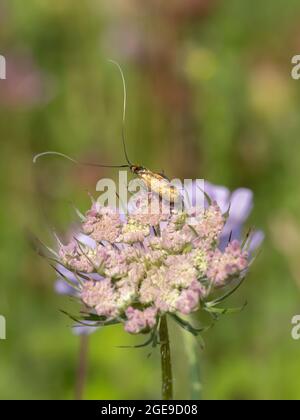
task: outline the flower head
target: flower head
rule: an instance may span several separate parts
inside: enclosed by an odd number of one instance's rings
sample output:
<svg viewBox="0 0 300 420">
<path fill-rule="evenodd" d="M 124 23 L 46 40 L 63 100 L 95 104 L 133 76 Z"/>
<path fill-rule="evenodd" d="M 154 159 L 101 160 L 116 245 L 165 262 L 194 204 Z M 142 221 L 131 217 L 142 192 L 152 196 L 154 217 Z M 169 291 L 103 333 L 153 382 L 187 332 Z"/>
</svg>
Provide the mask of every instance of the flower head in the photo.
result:
<svg viewBox="0 0 300 420">
<path fill-rule="evenodd" d="M 205 180 L 204 187 L 205 192 L 211 200 L 216 202 L 222 214 L 227 214 L 226 221 L 220 234 L 220 238 L 219 247 L 224 250 L 228 242 L 228 238 L 240 240 L 242 236 L 244 225 L 248 218 L 253 208 L 253 193 L 250 189 L 244 188 L 238 188 L 232 192 L 224 186 L 215 185 L 206 181 Z M 264 238 L 264 233 L 260 230 L 256 230 L 251 233 L 248 245 L 248 249 L 250 253 L 255 251 L 261 244 Z M 193 206 L 195 202 L 195 193 L 198 189 L 196 181 L 189 184 L 186 192 Z"/>
<path fill-rule="evenodd" d="M 223 250 L 220 246 L 226 220 L 223 210 L 217 201 L 212 201 L 204 209 L 193 206 L 179 210 L 171 207 L 168 211 L 164 201 L 152 194 L 141 192 L 134 205 L 130 207 L 127 218 L 121 217 L 117 210 L 99 206 L 94 203 L 87 213 L 81 227 L 87 240 L 81 241 L 74 237 L 68 245 L 61 245 L 59 253 L 60 262 L 64 269 L 68 269 L 74 277 L 71 282 L 80 277 L 78 296 L 89 314 L 103 323 L 120 322 L 124 324 L 125 330 L 131 333 L 147 332 L 154 328 L 163 314 L 185 315 L 195 311 L 205 305 L 214 289 L 228 285 L 233 280 L 241 277 L 249 264 L 248 254 L 237 239 L 231 240 Z"/>
<path fill-rule="evenodd" d="M 94 203 L 91 208 L 86 214 L 86 219 L 82 225 L 82 229 L 85 234 L 89 236 L 96 241 L 107 241 L 112 243 L 116 241 L 120 234 L 121 230 L 121 223 L 120 216 L 114 209 L 107 207 L 102 207 L 97 204 L 99 203 Z"/>
</svg>

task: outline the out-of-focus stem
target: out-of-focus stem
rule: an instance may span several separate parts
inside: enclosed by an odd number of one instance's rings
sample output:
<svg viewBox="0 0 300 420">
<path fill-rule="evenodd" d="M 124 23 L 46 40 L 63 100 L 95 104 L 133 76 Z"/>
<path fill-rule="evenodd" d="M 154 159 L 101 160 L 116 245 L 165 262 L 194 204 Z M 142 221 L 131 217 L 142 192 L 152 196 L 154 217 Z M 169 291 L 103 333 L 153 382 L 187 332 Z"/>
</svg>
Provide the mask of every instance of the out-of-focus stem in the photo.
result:
<svg viewBox="0 0 300 420">
<path fill-rule="evenodd" d="M 79 355 L 76 376 L 76 377 L 75 400 L 82 400 L 83 398 L 84 391 L 86 380 L 87 373 L 88 357 L 88 343 L 89 337 L 87 334 L 83 334 L 80 336 L 80 340 Z"/>
<path fill-rule="evenodd" d="M 202 391 L 201 376 L 200 368 L 199 351 L 199 346 L 194 336 L 186 331 L 182 331 L 187 358 L 188 368 L 189 374 L 189 378 L 190 400 L 200 400 Z"/>
<path fill-rule="evenodd" d="M 169 338 L 167 320 L 165 315 L 161 317 L 160 324 L 159 332 L 160 342 L 161 364 L 162 376 L 162 400 L 173 400 L 173 385 L 172 370 L 171 359 Z"/>
</svg>

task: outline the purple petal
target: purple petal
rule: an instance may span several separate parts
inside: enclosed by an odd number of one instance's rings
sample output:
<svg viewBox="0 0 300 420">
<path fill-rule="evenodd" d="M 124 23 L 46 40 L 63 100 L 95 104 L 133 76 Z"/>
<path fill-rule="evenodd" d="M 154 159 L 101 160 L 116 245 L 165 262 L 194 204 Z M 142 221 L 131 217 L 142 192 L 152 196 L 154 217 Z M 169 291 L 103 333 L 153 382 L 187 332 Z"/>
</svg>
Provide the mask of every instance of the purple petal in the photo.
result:
<svg viewBox="0 0 300 420">
<path fill-rule="evenodd" d="M 75 290 L 68 284 L 63 280 L 62 279 L 58 279 L 55 283 L 54 288 L 56 293 L 64 295 L 73 295 L 75 294 Z"/>
<path fill-rule="evenodd" d="M 251 190 L 244 188 L 239 188 L 232 193 L 230 201 L 230 208 L 229 217 L 230 223 L 239 224 L 243 224 L 248 217 L 252 209 L 253 205 L 253 194 Z"/>
<path fill-rule="evenodd" d="M 96 241 L 90 237 L 84 234 L 80 233 L 75 235 L 76 239 L 85 245 L 91 248 L 96 248 Z"/>
<path fill-rule="evenodd" d="M 83 335 L 88 335 L 94 332 L 100 328 L 100 327 L 93 327 L 91 322 L 91 327 L 88 326 L 78 325 L 73 326 L 72 329 L 73 334 L 78 336 Z M 88 321 L 85 322 L 88 323 Z"/>
<path fill-rule="evenodd" d="M 69 270 L 62 265 L 57 265 L 57 269 L 59 273 L 60 273 L 64 276 L 69 280 L 75 283 L 77 283 L 77 281 L 75 275 Z"/>
<path fill-rule="evenodd" d="M 220 208 L 223 213 L 225 213 L 228 209 L 229 205 L 229 201 L 230 191 L 225 187 L 212 184 L 208 182 L 205 182 L 205 191 L 209 196 L 212 200 L 216 201 Z"/>
<path fill-rule="evenodd" d="M 221 235 L 219 247 L 220 250 L 224 251 L 228 244 L 230 238 L 231 241 L 236 240 L 241 240 L 242 227 L 241 225 L 231 226 L 226 227 L 227 223 L 226 224 Z"/>
<path fill-rule="evenodd" d="M 261 244 L 263 241 L 265 237 L 264 231 L 258 230 L 254 232 L 251 237 L 250 240 L 249 250 L 250 254 L 254 252 Z"/>
</svg>

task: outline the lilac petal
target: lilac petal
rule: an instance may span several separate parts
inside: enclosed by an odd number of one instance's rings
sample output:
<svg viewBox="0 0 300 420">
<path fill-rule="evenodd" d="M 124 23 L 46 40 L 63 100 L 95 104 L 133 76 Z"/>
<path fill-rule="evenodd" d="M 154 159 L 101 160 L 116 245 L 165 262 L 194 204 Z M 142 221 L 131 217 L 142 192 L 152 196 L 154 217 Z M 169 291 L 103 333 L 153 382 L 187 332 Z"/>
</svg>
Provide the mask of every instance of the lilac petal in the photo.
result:
<svg viewBox="0 0 300 420">
<path fill-rule="evenodd" d="M 219 250 L 224 251 L 228 244 L 230 238 L 230 241 L 236 240 L 240 240 L 241 239 L 242 227 L 241 225 L 232 226 L 228 226 L 228 228 L 226 228 L 226 223 L 224 230 L 223 228 L 222 234 L 220 239 Z"/>
<path fill-rule="evenodd" d="M 250 254 L 254 252 L 261 244 L 263 241 L 265 237 L 265 235 L 263 231 L 259 230 L 256 230 L 252 235 L 250 239 L 249 250 Z"/>
<path fill-rule="evenodd" d="M 222 238 L 223 236 L 227 236 L 229 237 L 231 233 L 231 239 L 236 239 L 240 240 L 242 232 L 243 224 L 233 219 L 229 216 L 229 217 L 226 222 L 222 232 Z"/>
<path fill-rule="evenodd" d="M 78 241 L 89 247 L 93 249 L 96 248 L 96 241 L 90 237 L 84 234 L 80 233 L 75 236 Z"/>
<path fill-rule="evenodd" d="M 248 217 L 252 209 L 253 205 L 253 192 L 249 189 L 243 188 L 239 188 L 232 193 L 230 201 L 230 206 L 229 219 L 232 223 L 239 224 L 243 224 Z"/>
<path fill-rule="evenodd" d="M 72 330 L 73 334 L 78 336 L 83 335 L 89 335 L 91 334 L 100 328 L 101 327 L 94 327 L 92 323 L 91 322 L 91 327 L 83 325 L 76 325 L 72 327 Z M 88 321 L 85 322 L 88 323 Z"/>
<path fill-rule="evenodd" d="M 97 281 L 103 280 L 104 278 L 104 277 L 97 273 L 91 273 L 86 277 L 88 277 L 92 280 Z"/>
<path fill-rule="evenodd" d="M 54 288 L 56 292 L 57 293 L 63 295 L 70 295 L 75 294 L 75 289 L 74 289 L 63 280 L 62 279 L 58 279 L 55 283 Z"/>
<path fill-rule="evenodd" d="M 212 200 L 216 201 L 222 212 L 225 213 L 228 209 L 229 205 L 229 201 L 230 191 L 225 187 L 212 184 L 208 182 L 205 182 L 205 191 Z"/>
<path fill-rule="evenodd" d="M 58 263 L 57 268 L 58 272 L 62 274 L 62 276 L 66 277 L 69 280 L 75 283 L 77 283 L 77 281 L 75 275 L 69 270 L 62 265 L 59 265 Z"/>
</svg>

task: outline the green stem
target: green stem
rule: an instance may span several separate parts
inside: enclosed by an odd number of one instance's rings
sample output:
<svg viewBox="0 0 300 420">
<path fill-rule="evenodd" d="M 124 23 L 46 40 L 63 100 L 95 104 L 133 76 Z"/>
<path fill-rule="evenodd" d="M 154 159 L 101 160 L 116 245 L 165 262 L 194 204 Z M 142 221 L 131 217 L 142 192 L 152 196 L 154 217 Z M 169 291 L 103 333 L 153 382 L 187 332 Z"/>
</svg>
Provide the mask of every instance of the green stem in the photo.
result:
<svg viewBox="0 0 300 420">
<path fill-rule="evenodd" d="M 76 379 L 75 398 L 77 400 L 82 400 L 83 398 L 84 390 L 86 379 L 87 374 L 88 344 L 89 339 L 88 335 L 84 334 L 80 336 L 80 343 L 78 363 L 76 375 Z"/>
<path fill-rule="evenodd" d="M 173 400 L 173 387 L 172 370 L 170 349 L 168 329 L 167 320 L 166 315 L 161 317 L 159 330 L 160 344 L 161 361 L 162 377 L 162 400 Z"/>
<path fill-rule="evenodd" d="M 194 336 L 186 331 L 182 331 L 183 337 L 184 342 L 186 350 L 188 366 L 189 374 L 190 396 L 190 400 L 200 400 L 202 391 L 201 377 L 200 364 L 199 346 Z"/>
</svg>

